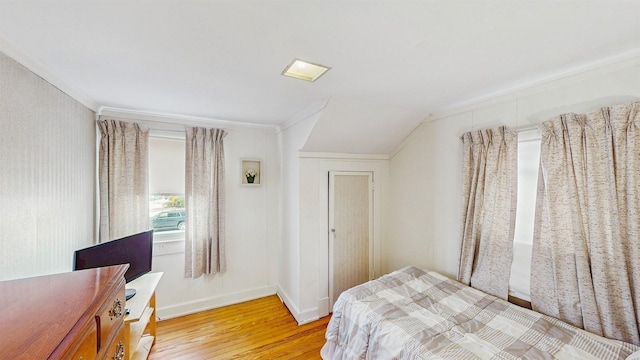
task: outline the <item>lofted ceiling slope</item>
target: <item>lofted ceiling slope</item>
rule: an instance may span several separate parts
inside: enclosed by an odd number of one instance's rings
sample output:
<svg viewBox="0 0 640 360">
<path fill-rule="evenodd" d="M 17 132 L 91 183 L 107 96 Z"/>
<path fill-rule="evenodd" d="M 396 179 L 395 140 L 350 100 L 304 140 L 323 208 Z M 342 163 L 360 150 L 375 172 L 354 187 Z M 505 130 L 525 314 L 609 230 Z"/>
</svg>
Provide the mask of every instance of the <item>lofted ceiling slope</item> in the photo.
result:
<svg viewBox="0 0 640 360">
<path fill-rule="evenodd" d="M 374 154 L 387 155 L 392 153 L 403 139 L 415 128 L 419 125 L 424 116 L 422 112 L 409 108 L 365 101 L 341 98 L 329 98 L 305 144 L 301 150 L 307 152 L 326 152 L 350 154 Z M 363 143 L 361 139 L 368 139 L 368 143 Z"/>
<path fill-rule="evenodd" d="M 156 0 L 0 0 L 0 43 L 11 45 L 95 105 L 280 127 L 321 100 L 328 103 L 304 150 L 334 152 L 389 153 L 430 113 L 599 62 L 640 51 L 640 1 L 548 0 L 531 1 L 379 0 Z M 279 75 L 295 57 L 330 66 L 331 70 L 313 84 Z"/>
</svg>

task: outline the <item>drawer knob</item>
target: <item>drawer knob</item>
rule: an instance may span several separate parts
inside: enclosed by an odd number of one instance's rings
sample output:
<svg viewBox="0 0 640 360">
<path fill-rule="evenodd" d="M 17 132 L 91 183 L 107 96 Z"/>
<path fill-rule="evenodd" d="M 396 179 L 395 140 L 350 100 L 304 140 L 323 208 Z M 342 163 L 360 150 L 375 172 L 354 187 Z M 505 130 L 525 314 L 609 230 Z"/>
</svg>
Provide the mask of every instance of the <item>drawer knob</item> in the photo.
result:
<svg viewBox="0 0 640 360">
<path fill-rule="evenodd" d="M 122 341 L 120 341 L 117 345 L 115 354 L 113 355 L 112 359 L 115 360 L 123 360 L 125 356 L 125 352 L 124 345 Z"/>
<path fill-rule="evenodd" d="M 109 310 L 109 315 L 112 321 L 115 317 L 116 318 L 121 316 L 123 312 L 122 303 L 120 299 L 116 299 L 115 301 L 114 299 L 113 305 L 111 310 Z"/>
</svg>

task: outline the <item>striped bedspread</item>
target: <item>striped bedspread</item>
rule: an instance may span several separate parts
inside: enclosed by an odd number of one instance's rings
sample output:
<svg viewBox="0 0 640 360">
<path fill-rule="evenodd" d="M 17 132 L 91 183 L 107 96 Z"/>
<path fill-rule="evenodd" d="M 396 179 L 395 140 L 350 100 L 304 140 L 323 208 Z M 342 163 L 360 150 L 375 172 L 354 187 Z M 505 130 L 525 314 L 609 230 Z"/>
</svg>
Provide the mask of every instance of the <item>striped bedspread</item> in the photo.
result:
<svg viewBox="0 0 640 360">
<path fill-rule="evenodd" d="M 601 337 L 576 328 L 553 318 L 517 306 L 447 278 L 437 273 L 412 267 L 407 267 L 344 292 L 335 303 L 332 316 L 326 332 L 327 341 L 321 352 L 323 359 L 541 359 L 591 359 L 596 360 L 619 359 L 623 360 L 640 348 L 634 345 Z"/>
</svg>

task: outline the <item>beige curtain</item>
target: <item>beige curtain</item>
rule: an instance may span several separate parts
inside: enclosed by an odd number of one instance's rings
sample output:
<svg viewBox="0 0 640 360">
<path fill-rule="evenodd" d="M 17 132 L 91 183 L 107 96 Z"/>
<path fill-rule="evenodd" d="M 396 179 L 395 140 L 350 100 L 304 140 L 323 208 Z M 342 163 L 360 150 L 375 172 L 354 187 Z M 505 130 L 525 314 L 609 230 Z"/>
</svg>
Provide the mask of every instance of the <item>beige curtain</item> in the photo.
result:
<svg viewBox="0 0 640 360">
<path fill-rule="evenodd" d="M 640 102 L 609 107 L 586 114 L 566 114 L 552 119 L 542 124 L 541 164 L 532 265 L 531 297 L 533 309 L 563 320 L 594 333 L 640 345 L 639 325 L 640 321 Z"/>
<path fill-rule="evenodd" d="M 224 130 L 195 127 L 186 129 L 185 203 L 187 220 L 187 224 L 185 236 L 185 277 L 197 278 L 204 274 L 213 274 L 226 271 L 225 250 L 225 202 L 224 179 L 225 172 L 223 139 L 226 134 Z"/>
<path fill-rule="evenodd" d="M 505 127 L 483 130 L 466 133 L 461 137 L 464 145 L 463 184 L 462 245 L 458 280 L 475 288 L 504 299 L 508 297 L 508 285 L 512 259 L 517 189 L 517 133 Z"/>
<path fill-rule="evenodd" d="M 100 221 L 99 237 L 101 242 L 118 238 L 149 229 L 148 168 L 148 129 L 135 124 L 114 120 L 100 120 L 98 124 L 101 134 L 99 157 Z"/>
</svg>

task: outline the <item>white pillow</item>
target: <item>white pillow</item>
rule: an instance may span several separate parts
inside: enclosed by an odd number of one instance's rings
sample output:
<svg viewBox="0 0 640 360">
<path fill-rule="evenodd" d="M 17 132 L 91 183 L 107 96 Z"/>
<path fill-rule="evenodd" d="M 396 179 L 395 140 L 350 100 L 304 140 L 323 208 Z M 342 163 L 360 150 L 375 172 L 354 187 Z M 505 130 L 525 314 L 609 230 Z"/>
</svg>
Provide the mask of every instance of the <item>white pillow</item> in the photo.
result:
<svg viewBox="0 0 640 360">
<path fill-rule="evenodd" d="M 640 360 L 640 350 L 629 355 L 626 359 L 627 360 Z"/>
</svg>

